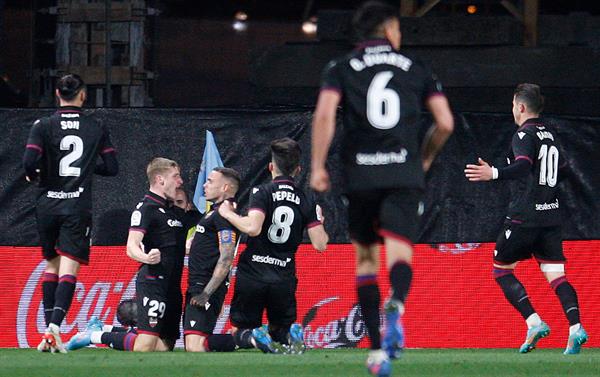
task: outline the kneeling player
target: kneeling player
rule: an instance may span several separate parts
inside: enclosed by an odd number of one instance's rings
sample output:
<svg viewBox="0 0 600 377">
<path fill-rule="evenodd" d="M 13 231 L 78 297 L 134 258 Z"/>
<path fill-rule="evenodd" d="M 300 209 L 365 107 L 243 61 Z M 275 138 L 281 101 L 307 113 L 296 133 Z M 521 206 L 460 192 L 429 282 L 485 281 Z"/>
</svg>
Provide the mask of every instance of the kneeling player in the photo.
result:
<svg viewBox="0 0 600 377">
<path fill-rule="evenodd" d="M 213 170 L 209 175 L 203 187 L 206 199 L 214 203 L 211 208 L 198 223 L 190 249 L 188 265 L 189 269 L 188 286 L 184 319 L 185 350 L 193 352 L 220 351 L 233 351 L 236 347 L 232 336 L 228 334 L 212 334 L 221 310 L 229 284 L 228 277 L 234 257 L 238 235 L 236 229 L 218 213 L 218 208 L 224 201 L 233 199 L 240 186 L 240 177 L 236 170 L 221 167 Z"/>
</svg>

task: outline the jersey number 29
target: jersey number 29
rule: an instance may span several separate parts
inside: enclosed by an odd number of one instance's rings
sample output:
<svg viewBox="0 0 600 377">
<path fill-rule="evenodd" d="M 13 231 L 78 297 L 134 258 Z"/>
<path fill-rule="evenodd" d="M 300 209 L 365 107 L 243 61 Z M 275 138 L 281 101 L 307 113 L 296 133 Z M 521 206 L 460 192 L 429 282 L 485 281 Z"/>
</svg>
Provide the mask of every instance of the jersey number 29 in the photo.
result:
<svg viewBox="0 0 600 377">
<path fill-rule="evenodd" d="M 60 160 L 59 165 L 59 175 L 64 177 L 69 176 L 79 177 L 81 172 L 81 168 L 72 166 L 73 163 L 78 160 L 82 156 L 84 147 L 82 139 L 78 136 L 72 135 L 67 135 L 61 139 L 60 146 L 60 150 L 67 151 L 71 150 L 71 152 L 66 155 Z"/>
<path fill-rule="evenodd" d="M 285 243 L 288 240 L 291 233 L 291 226 L 294 220 L 294 211 L 290 207 L 286 206 L 277 207 L 273 213 L 272 219 L 272 223 L 268 230 L 268 238 L 272 243 L 281 244 Z"/>
</svg>

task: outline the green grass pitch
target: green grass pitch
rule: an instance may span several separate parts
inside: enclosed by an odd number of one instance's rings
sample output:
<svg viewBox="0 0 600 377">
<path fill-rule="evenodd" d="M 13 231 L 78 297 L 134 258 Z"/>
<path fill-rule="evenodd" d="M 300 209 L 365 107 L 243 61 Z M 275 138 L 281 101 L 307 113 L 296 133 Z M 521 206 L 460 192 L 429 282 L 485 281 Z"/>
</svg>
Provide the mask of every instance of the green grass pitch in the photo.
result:
<svg viewBox="0 0 600 377">
<path fill-rule="evenodd" d="M 205 377 L 272 376 L 283 377 L 368 376 L 364 366 L 367 350 L 346 349 L 328 350 L 310 350 L 302 355 L 266 355 L 256 351 L 240 351 L 233 353 L 215 353 L 191 354 L 179 350 L 171 353 L 157 353 L 145 354 L 115 351 L 108 349 L 86 349 L 63 355 L 42 354 L 32 349 L 0 349 L 0 377 L 37 376 L 94 377 L 99 376 L 122 377 L 187 376 Z M 580 355 L 565 356 L 560 349 L 541 349 L 525 355 L 518 354 L 516 350 L 500 349 L 410 349 L 405 352 L 403 358 L 393 363 L 393 376 L 500 376 L 504 377 L 519 376 L 569 377 L 582 376 L 600 376 L 600 349 L 583 349 Z"/>
</svg>

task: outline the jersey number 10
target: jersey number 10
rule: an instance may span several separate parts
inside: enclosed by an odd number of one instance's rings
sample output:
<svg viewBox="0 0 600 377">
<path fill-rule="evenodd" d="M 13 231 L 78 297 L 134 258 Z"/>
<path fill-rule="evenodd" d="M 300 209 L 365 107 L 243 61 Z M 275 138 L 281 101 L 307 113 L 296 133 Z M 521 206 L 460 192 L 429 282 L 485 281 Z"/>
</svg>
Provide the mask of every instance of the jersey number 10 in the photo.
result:
<svg viewBox="0 0 600 377">
<path fill-rule="evenodd" d="M 554 187 L 557 182 L 559 153 L 557 148 L 553 146 L 548 147 L 548 145 L 544 144 L 540 147 L 538 158 L 540 160 L 540 168 L 539 185 L 546 185 L 550 187 Z"/>
</svg>

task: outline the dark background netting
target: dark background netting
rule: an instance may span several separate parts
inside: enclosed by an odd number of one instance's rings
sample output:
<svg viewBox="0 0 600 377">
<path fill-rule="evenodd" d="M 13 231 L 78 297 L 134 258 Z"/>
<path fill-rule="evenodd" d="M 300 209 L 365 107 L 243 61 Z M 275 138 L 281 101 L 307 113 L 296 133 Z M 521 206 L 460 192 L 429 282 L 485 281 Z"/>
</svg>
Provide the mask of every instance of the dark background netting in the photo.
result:
<svg viewBox="0 0 600 377">
<path fill-rule="evenodd" d="M 300 186 L 308 187 L 307 175 L 310 165 L 310 127 L 312 108 L 276 109 L 257 110 L 118 109 L 95 109 L 89 111 L 107 124 L 118 152 L 120 172 L 117 178 L 97 178 L 94 184 L 94 219 L 93 242 L 97 245 L 119 245 L 125 243 L 130 212 L 147 188 L 145 166 L 152 157 L 161 156 L 174 159 L 180 163 L 186 187 L 190 193 L 194 189 L 204 146 L 206 129 L 213 131 L 224 165 L 237 169 L 244 177 L 239 198 L 242 207 L 247 206 L 248 192 L 252 186 L 268 180 L 269 143 L 272 139 L 288 136 L 298 140 L 303 148 L 303 170 L 299 178 Z M 464 113 L 455 115 L 456 131 L 433 166 L 427 178 L 426 209 L 421 226 L 420 243 L 494 241 L 508 205 L 508 185 L 496 182 L 471 184 L 463 176 L 464 164 L 476 161 L 478 156 L 493 164 L 503 163 L 514 128 L 511 114 Z M 561 183 L 564 226 L 564 238 L 569 239 L 600 239 L 599 197 L 600 187 L 600 152 L 596 146 L 600 144 L 600 118 L 568 117 L 548 117 L 547 121 L 557 129 L 573 173 Z M 0 116 L 3 137 L 0 143 L 0 245 L 25 246 L 36 245 L 38 241 L 33 208 L 36 188 L 25 181 L 21 161 L 29 129 L 35 119 L 50 114 L 52 110 L 1 109 Z M 347 243 L 346 214 L 340 195 L 341 182 L 338 144 L 336 134 L 329 162 L 334 191 L 317 197 L 324 209 L 327 229 L 334 243 Z M 431 121 L 425 117 L 423 128 Z"/>
</svg>

